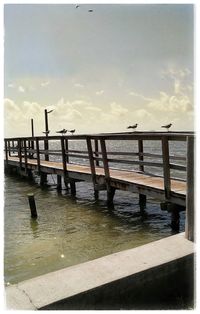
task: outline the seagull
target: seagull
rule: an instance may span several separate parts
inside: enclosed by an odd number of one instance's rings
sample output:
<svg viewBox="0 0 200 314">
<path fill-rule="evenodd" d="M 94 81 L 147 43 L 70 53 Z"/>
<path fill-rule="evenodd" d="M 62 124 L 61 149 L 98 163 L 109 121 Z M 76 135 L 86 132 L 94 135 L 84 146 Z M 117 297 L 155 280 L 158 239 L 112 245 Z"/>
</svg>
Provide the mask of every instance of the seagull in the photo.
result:
<svg viewBox="0 0 200 314">
<path fill-rule="evenodd" d="M 48 130 L 41 133 L 47 134 L 46 135 L 50 133 L 50 130 Z"/>
<path fill-rule="evenodd" d="M 134 124 L 136 125 L 128 126 L 127 129 L 136 129 L 138 125 L 139 124 Z"/>
<path fill-rule="evenodd" d="M 63 129 L 59 131 L 56 131 L 56 133 L 59 133 L 63 135 L 66 134 L 67 130 L 65 129 Z"/>
<path fill-rule="evenodd" d="M 160 127 L 165 128 L 169 131 L 169 129 L 172 125 L 172 123 L 165 125 Z"/>
<path fill-rule="evenodd" d="M 75 133 L 75 129 L 71 130 L 69 132 L 73 135 Z"/>
<path fill-rule="evenodd" d="M 77 4 L 75 8 L 76 8 L 76 9 L 80 7 L 81 6 Z"/>
<path fill-rule="evenodd" d="M 89 13 L 93 12 L 93 9 L 89 9 L 88 12 L 91 12 Z"/>
</svg>

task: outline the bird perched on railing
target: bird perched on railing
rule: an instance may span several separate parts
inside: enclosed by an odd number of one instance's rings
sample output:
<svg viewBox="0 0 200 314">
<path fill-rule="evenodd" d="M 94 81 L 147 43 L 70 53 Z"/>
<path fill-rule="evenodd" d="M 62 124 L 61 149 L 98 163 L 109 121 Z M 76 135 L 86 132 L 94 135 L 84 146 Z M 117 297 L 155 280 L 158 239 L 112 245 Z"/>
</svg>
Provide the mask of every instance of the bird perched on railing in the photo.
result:
<svg viewBox="0 0 200 314">
<path fill-rule="evenodd" d="M 169 132 L 169 129 L 172 125 L 172 123 L 169 124 L 161 126 L 162 128 L 166 128 Z"/>
<path fill-rule="evenodd" d="M 75 133 L 75 129 L 71 130 L 68 131 L 73 135 Z"/>
<path fill-rule="evenodd" d="M 127 129 L 136 129 L 138 125 L 139 124 L 134 124 L 136 125 L 128 126 Z"/>
<path fill-rule="evenodd" d="M 63 129 L 59 131 L 56 131 L 56 133 L 59 133 L 63 135 L 67 133 L 67 130 L 65 129 Z"/>
<path fill-rule="evenodd" d="M 48 131 L 41 132 L 44 133 L 46 135 L 50 133 L 50 130 L 46 130 Z"/>
</svg>

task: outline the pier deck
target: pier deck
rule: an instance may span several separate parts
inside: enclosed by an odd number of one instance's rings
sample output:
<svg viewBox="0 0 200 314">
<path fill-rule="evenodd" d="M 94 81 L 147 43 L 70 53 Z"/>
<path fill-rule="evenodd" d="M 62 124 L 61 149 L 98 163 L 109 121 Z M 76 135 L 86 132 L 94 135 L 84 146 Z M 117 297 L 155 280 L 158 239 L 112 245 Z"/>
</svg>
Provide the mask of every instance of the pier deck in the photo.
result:
<svg viewBox="0 0 200 314">
<path fill-rule="evenodd" d="M 110 169 L 110 185 L 117 188 L 134 192 L 142 192 L 148 195 L 156 196 L 161 200 L 165 198 L 164 183 L 164 178 L 146 174 L 135 171 L 130 171 L 114 169 Z M 91 173 L 91 169 L 89 166 L 77 164 L 66 164 L 67 169 L 68 173 L 68 178 L 80 181 L 92 181 Z M 186 182 L 181 181 L 177 180 L 171 180 L 171 193 L 174 201 L 181 205 L 185 205 L 186 191 Z M 63 164 L 60 162 L 44 161 L 40 161 L 40 169 L 44 172 L 50 174 L 55 174 L 62 175 L 63 169 Z M 96 177 L 97 181 L 101 182 L 102 187 L 105 183 L 105 176 L 103 167 L 96 167 Z M 37 160 L 33 159 L 27 159 L 27 167 L 33 170 L 37 170 Z M 8 164 L 19 167 L 20 166 L 18 157 L 8 157 Z M 25 163 L 22 158 L 22 166 Z"/>
</svg>

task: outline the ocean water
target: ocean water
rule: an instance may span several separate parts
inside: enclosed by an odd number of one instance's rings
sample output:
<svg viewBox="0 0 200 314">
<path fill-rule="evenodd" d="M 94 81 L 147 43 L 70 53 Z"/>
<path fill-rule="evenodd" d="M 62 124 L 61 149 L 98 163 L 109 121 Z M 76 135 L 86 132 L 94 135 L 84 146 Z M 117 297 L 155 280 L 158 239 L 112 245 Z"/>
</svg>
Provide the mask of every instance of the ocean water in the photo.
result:
<svg viewBox="0 0 200 314">
<path fill-rule="evenodd" d="M 100 191 L 99 200 L 95 202 L 92 184 L 85 182 L 77 183 L 77 193 L 75 198 L 64 187 L 61 193 L 56 192 L 56 177 L 48 174 L 48 187 L 40 188 L 36 174 L 33 182 L 13 175 L 5 175 L 4 234 L 4 275 L 6 285 L 11 284 L 59 269 L 80 263 L 123 250 L 139 246 L 174 234 L 170 226 L 171 219 L 169 213 L 161 211 L 159 201 L 148 197 L 146 211 L 141 215 L 137 194 L 121 191 L 116 191 L 113 209 L 108 209 L 106 203 L 106 191 Z M 31 219 L 27 197 L 27 193 L 34 193 L 38 214 L 38 220 Z M 108 150 L 132 151 L 133 147 L 128 143 L 108 143 Z M 184 143 L 169 146 L 172 154 L 185 155 Z M 160 149 L 159 143 L 155 143 L 153 148 L 148 142 L 144 149 L 149 152 L 151 150 L 155 153 L 159 153 Z M 75 142 L 69 145 L 71 149 L 85 149 L 85 143 Z M 185 213 L 181 211 L 180 218 L 180 232 L 184 231 Z M 83 162 L 87 164 L 87 160 L 76 160 L 72 162 Z M 58 144 L 53 143 L 52 148 L 58 148 Z M 130 165 L 124 165 L 126 170 L 126 166 L 130 169 Z M 160 171 L 155 168 L 151 171 Z M 183 179 L 185 175 L 179 174 Z"/>
</svg>

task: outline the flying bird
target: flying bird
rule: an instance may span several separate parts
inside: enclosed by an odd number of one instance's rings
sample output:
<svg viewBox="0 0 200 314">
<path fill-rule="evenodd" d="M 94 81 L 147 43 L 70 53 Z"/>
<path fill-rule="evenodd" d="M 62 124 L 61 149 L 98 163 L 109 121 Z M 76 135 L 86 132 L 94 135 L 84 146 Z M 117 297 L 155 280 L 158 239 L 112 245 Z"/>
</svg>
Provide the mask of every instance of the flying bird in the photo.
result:
<svg viewBox="0 0 200 314">
<path fill-rule="evenodd" d="M 172 125 L 172 123 L 165 125 L 160 127 L 165 128 L 169 131 L 169 129 Z"/>
<path fill-rule="evenodd" d="M 93 12 L 93 9 L 89 9 L 88 12 L 91 12 L 89 13 Z"/>
<path fill-rule="evenodd" d="M 75 133 L 75 129 L 71 130 L 69 132 L 73 135 Z"/>
<path fill-rule="evenodd" d="M 65 129 L 63 129 L 59 131 L 56 131 L 56 133 L 59 133 L 63 135 L 66 134 L 67 130 Z"/>
<path fill-rule="evenodd" d="M 139 124 L 134 124 L 136 125 L 128 126 L 127 129 L 136 129 L 138 125 Z"/>
</svg>

